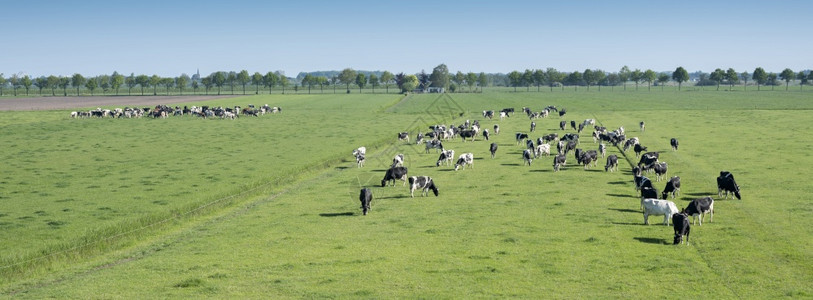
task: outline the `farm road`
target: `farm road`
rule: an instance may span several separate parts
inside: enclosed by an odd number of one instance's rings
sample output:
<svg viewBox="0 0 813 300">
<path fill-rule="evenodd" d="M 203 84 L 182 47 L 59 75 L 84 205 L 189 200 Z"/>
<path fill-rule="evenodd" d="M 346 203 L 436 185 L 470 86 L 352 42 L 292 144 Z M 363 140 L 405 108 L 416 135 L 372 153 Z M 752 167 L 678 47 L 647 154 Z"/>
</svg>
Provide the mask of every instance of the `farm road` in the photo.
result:
<svg viewBox="0 0 813 300">
<path fill-rule="evenodd" d="M 127 106 L 147 106 L 151 107 L 162 104 L 167 105 L 178 103 L 194 102 L 235 97 L 239 97 L 243 95 L 197 96 L 94 96 L 72 97 L 50 97 L 20 98 L 0 99 L 0 111 L 20 111 L 43 110 L 52 110 L 96 107 Z"/>
</svg>

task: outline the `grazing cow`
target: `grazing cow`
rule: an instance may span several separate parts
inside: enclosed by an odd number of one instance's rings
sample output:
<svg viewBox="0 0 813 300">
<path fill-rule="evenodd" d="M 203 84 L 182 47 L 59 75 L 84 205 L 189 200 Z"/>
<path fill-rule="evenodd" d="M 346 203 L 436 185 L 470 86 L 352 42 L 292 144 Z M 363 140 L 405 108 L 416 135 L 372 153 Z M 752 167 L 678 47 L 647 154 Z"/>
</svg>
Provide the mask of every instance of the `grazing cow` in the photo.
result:
<svg viewBox="0 0 813 300">
<path fill-rule="evenodd" d="M 583 131 L 585 126 L 583 125 L 585 124 L 580 124 L 579 123 L 577 132 L 580 133 Z"/>
<path fill-rule="evenodd" d="M 392 168 L 400 166 L 403 166 L 404 160 L 404 155 L 402 154 L 398 154 L 394 156 L 392 166 L 391 166 Z"/>
<path fill-rule="evenodd" d="M 655 171 L 656 175 L 656 181 L 660 182 L 662 178 L 666 176 L 668 171 L 668 166 L 666 162 L 659 162 L 661 163 L 656 163 L 652 164 L 652 169 Z"/>
<path fill-rule="evenodd" d="M 566 121 L 560 121 L 560 122 L 559 126 L 561 130 L 565 130 L 566 125 Z"/>
<path fill-rule="evenodd" d="M 588 153 L 584 152 L 580 157 L 578 161 L 584 165 L 584 169 L 587 170 L 591 162 L 594 162 L 593 159 Z"/>
<path fill-rule="evenodd" d="M 679 144 L 677 139 L 675 138 L 671 138 L 670 143 L 671 146 L 673 151 L 677 151 L 678 150 L 678 146 Z"/>
<path fill-rule="evenodd" d="M 566 110 L 565 108 L 561 108 L 563 109 L 559 110 L 559 112 L 558 112 L 560 117 L 562 117 L 566 114 Z"/>
<path fill-rule="evenodd" d="M 519 132 L 518 133 L 517 131 L 516 136 L 517 145 L 519 145 L 523 140 L 528 139 L 528 134 Z"/>
<path fill-rule="evenodd" d="M 637 137 L 633 137 L 633 138 L 626 140 L 625 144 L 624 142 L 623 151 L 625 152 L 631 147 L 635 145 L 639 144 L 639 140 Z"/>
<path fill-rule="evenodd" d="M 428 190 L 432 190 L 436 197 L 437 197 L 439 193 L 437 188 L 434 183 L 432 178 L 427 176 L 413 176 L 409 177 L 410 189 L 410 194 L 414 199 L 414 191 L 417 189 L 421 189 L 421 195 L 425 197 L 428 193 Z"/>
<path fill-rule="evenodd" d="M 494 111 L 493 110 L 489 110 L 487 111 L 483 111 L 483 117 L 485 118 L 492 119 L 494 115 Z"/>
<path fill-rule="evenodd" d="M 381 182 L 381 186 L 384 187 L 391 181 L 394 187 L 396 180 L 400 180 L 404 181 L 404 185 L 406 184 L 407 176 L 408 171 L 406 167 L 395 167 L 387 170 L 384 178 Z"/>
<path fill-rule="evenodd" d="M 418 134 L 416 136 L 416 145 L 419 145 L 423 143 L 424 142 L 423 140 L 424 136 L 422 132 L 418 132 Z"/>
<path fill-rule="evenodd" d="M 558 172 L 561 167 L 562 166 L 566 165 L 566 157 L 564 154 L 560 154 L 560 155 L 555 156 L 553 163 L 554 172 Z"/>
<path fill-rule="evenodd" d="M 537 146 L 536 147 L 534 155 L 537 157 L 541 156 L 543 153 L 547 156 L 551 155 L 550 154 L 550 146 L 551 145 L 542 143 Z"/>
<path fill-rule="evenodd" d="M 600 143 L 599 146 L 599 153 L 601 153 L 602 157 L 605 157 L 606 153 L 606 145 L 602 143 Z"/>
<path fill-rule="evenodd" d="M 482 134 L 485 140 L 489 140 L 490 135 L 488 130 L 486 129 L 485 128 Z"/>
<path fill-rule="evenodd" d="M 491 143 L 490 146 L 490 151 L 492 159 L 494 158 L 496 153 L 498 149 L 498 147 L 497 143 Z"/>
<path fill-rule="evenodd" d="M 441 141 L 439 140 L 432 140 L 425 143 L 425 153 L 429 153 L 429 150 L 433 148 L 437 150 L 441 150 L 442 151 L 444 147 L 443 146 Z"/>
<path fill-rule="evenodd" d="M 645 187 L 648 187 L 653 188 L 652 183 L 650 179 L 644 176 L 640 176 L 636 175 L 635 177 L 634 175 L 634 182 L 636 190 L 640 190 Z"/>
<path fill-rule="evenodd" d="M 644 171 L 651 169 L 654 165 L 654 164 L 658 162 L 659 154 L 658 152 L 648 152 L 642 155 L 639 161 L 638 166 L 641 166 Z"/>
<path fill-rule="evenodd" d="M 633 166 L 631 173 L 635 176 L 640 176 L 642 175 L 642 171 L 640 167 L 636 166 L 634 168 Z"/>
<path fill-rule="evenodd" d="M 574 157 L 577 161 L 577 164 L 581 164 L 582 154 L 585 152 L 580 148 L 576 148 L 574 152 Z"/>
<path fill-rule="evenodd" d="M 618 157 L 614 154 L 607 157 L 605 168 L 605 172 L 609 170 L 610 171 L 617 171 L 618 167 Z"/>
<path fill-rule="evenodd" d="M 741 199 L 739 186 L 736 182 L 734 178 L 733 174 L 727 171 L 721 171 L 719 177 L 717 177 L 718 193 L 718 197 L 722 197 L 724 195 L 721 193 L 725 192 L 725 197 L 722 199 L 727 199 L 729 192 L 733 193 L 737 199 Z"/>
<path fill-rule="evenodd" d="M 679 213 L 672 216 L 672 220 L 674 231 L 674 237 L 673 244 L 676 245 L 683 243 L 683 238 L 685 235 L 685 241 L 688 246 L 689 241 L 690 227 L 688 220 L 688 216 L 683 213 Z"/>
<path fill-rule="evenodd" d="M 440 155 L 436 164 L 436 166 L 440 166 L 442 164 L 447 164 L 451 165 L 454 157 L 454 150 L 449 149 L 451 150 L 443 150 L 440 154 Z"/>
<path fill-rule="evenodd" d="M 644 199 L 657 199 L 658 197 L 658 190 L 652 187 L 643 187 L 640 191 L 641 198 Z"/>
<path fill-rule="evenodd" d="M 494 128 L 494 133 L 497 135 L 499 135 L 500 129 L 499 125 L 495 124 L 493 128 Z"/>
<path fill-rule="evenodd" d="M 588 150 L 584 153 L 589 156 L 590 161 L 592 161 L 594 167 L 595 166 L 597 165 L 597 160 L 598 154 L 596 150 Z M 584 163 L 587 164 L 589 163 Z"/>
<path fill-rule="evenodd" d="M 358 154 L 356 155 L 357 167 L 359 168 L 363 167 L 364 163 L 366 160 L 365 156 L 362 154 Z"/>
<path fill-rule="evenodd" d="M 359 199 L 361 203 L 361 207 L 363 211 L 363 215 L 367 216 L 367 214 L 370 209 L 370 204 L 372 200 L 372 194 L 371 190 L 367 188 L 363 188 L 360 192 Z"/>
<path fill-rule="evenodd" d="M 666 200 L 667 199 L 667 195 L 671 193 L 672 197 L 672 199 L 675 199 L 676 195 L 679 195 L 680 189 L 680 185 L 681 185 L 679 176 L 674 176 L 668 180 L 664 189 L 662 193 L 662 199 Z"/>
<path fill-rule="evenodd" d="M 577 130 L 577 126 L 575 121 L 571 120 L 570 123 L 571 126 L 573 130 Z"/>
<path fill-rule="evenodd" d="M 516 112 L 515 111 L 515 109 L 513 108 L 505 108 L 501 110 L 501 112 L 512 113 Z"/>
<path fill-rule="evenodd" d="M 397 134 L 399 142 L 400 141 L 404 141 L 405 140 L 408 144 L 409 142 L 409 137 L 408 132 L 401 132 Z"/>
<path fill-rule="evenodd" d="M 644 224 L 648 226 L 648 217 L 651 215 L 664 215 L 664 220 L 663 224 L 668 226 L 672 215 L 679 213 L 679 212 L 675 204 L 671 201 L 666 200 L 650 199 L 641 199 L 641 205 L 644 211 L 643 213 L 644 217 Z"/>
<path fill-rule="evenodd" d="M 647 147 L 645 147 L 639 144 L 635 144 L 634 146 L 634 150 L 637 158 L 638 157 L 639 157 L 641 152 L 643 152 L 647 150 Z"/>
<path fill-rule="evenodd" d="M 709 214 L 710 218 L 709 222 L 713 221 L 714 202 L 712 197 L 706 196 L 708 197 L 693 199 L 689 204 L 682 212 L 689 216 L 693 216 L 692 226 L 697 221 L 699 215 L 699 225 L 702 226 L 702 222 L 705 214 Z"/>
<path fill-rule="evenodd" d="M 536 127 L 536 123 L 532 121 L 530 125 L 530 132 L 534 132 Z"/>
<path fill-rule="evenodd" d="M 527 140 L 526 141 L 526 148 L 529 149 L 535 149 L 533 140 L 529 139 Z"/>
<path fill-rule="evenodd" d="M 564 135 L 563 134 L 562 140 L 568 141 L 572 141 L 578 143 L 579 143 L 579 135 L 574 133 L 568 133 Z"/>
<path fill-rule="evenodd" d="M 551 133 L 553 134 L 549 134 L 542 137 L 543 140 L 547 143 L 555 141 L 558 139 L 558 134 L 556 133 Z"/>
<path fill-rule="evenodd" d="M 576 148 L 576 143 L 572 141 L 570 141 L 566 143 L 564 149 L 564 154 L 567 154 L 569 151 L 577 149 Z"/>
<path fill-rule="evenodd" d="M 643 121 L 642 120 L 639 124 L 641 132 L 644 132 L 645 130 L 645 122 Z"/>
<path fill-rule="evenodd" d="M 461 154 L 455 165 L 455 171 L 457 171 L 461 166 L 464 170 L 467 164 L 470 168 L 473 168 L 473 162 L 474 158 L 473 153 L 463 153 L 465 154 Z"/>
<path fill-rule="evenodd" d="M 534 157 L 531 152 L 530 150 L 526 149 L 523 152 L 522 156 L 523 156 L 524 163 L 530 166 Z"/>
<path fill-rule="evenodd" d="M 477 131 L 473 130 L 464 130 L 459 133 L 459 134 L 463 141 L 464 142 L 465 142 L 467 138 L 471 138 L 472 142 L 473 141 L 476 139 Z"/>
<path fill-rule="evenodd" d="M 510 117 L 510 114 L 509 116 L 508 112 L 503 111 L 501 112 L 500 113 L 500 120 L 504 120 L 506 117 Z"/>
</svg>

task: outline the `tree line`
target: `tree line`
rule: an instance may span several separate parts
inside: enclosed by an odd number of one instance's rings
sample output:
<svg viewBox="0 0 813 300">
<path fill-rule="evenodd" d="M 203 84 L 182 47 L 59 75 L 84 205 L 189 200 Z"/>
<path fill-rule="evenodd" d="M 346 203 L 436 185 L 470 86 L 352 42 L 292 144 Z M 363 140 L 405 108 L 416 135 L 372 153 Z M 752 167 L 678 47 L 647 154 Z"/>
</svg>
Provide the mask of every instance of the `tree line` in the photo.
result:
<svg viewBox="0 0 813 300">
<path fill-rule="evenodd" d="M 507 86 L 516 89 L 524 86 L 528 92 L 531 87 L 536 87 L 539 92 L 544 85 L 552 90 L 556 87 L 584 87 L 588 90 L 594 86 L 598 88 L 622 86 L 625 90 L 629 82 L 634 83 L 637 91 L 639 84 L 646 83 L 649 91 L 654 84 L 662 86 L 671 81 L 677 83 L 679 91 L 684 82 L 689 81 L 691 75 L 681 66 L 671 73 L 657 73 L 652 70 L 631 69 L 626 65 L 616 72 L 608 72 L 598 69 L 587 69 L 583 71 L 561 72 L 553 68 L 518 71 L 513 71 L 507 74 L 465 73 L 459 71 L 452 75 L 445 64 L 440 64 L 428 75 L 424 70 L 417 74 L 382 72 L 360 72 L 347 68 L 330 77 L 322 75 L 307 73 L 299 80 L 289 78 L 280 72 L 255 73 L 251 74 L 246 70 L 235 72 L 218 71 L 201 78 L 191 77 L 184 73 L 177 77 L 166 77 L 131 74 L 127 76 L 114 72 L 110 75 L 103 75 L 87 78 L 78 73 L 70 77 L 49 75 L 33 78 L 27 75 L 21 77 L 15 74 L 7 78 L 0 72 L 0 96 L 4 96 L 4 89 L 10 85 L 15 97 L 22 88 L 27 96 L 34 86 L 41 96 L 45 90 L 55 97 L 57 89 L 66 97 L 69 89 L 75 89 L 77 97 L 83 88 L 92 95 L 100 88 L 103 94 L 113 92 L 118 96 L 125 87 L 128 95 L 132 95 L 134 88 L 142 96 L 148 91 L 157 96 L 159 87 L 163 88 L 167 95 L 174 89 L 182 94 L 190 88 L 196 95 L 201 88 L 207 95 L 216 88 L 218 96 L 228 87 L 232 95 L 238 86 L 246 95 L 248 86 L 253 86 L 255 95 L 266 89 L 271 93 L 273 88 L 279 88 L 284 95 L 286 88 L 293 88 L 296 92 L 306 88 L 309 93 L 317 87 L 323 94 L 326 87 L 331 88 L 335 94 L 339 86 L 344 86 L 345 92 L 350 94 L 351 86 L 358 87 L 360 93 L 366 87 L 370 87 L 375 94 L 375 88 L 383 88 L 387 94 L 393 83 L 400 93 L 439 87 L 450 92 L 476 92 L 487 86 Z M 759 91 L 763 85 L 776 86 L 785 81 L 787 91 L 790 82 L 798 79 L 801 86 L 813 81 L 813 72 L 795 72 L 788 68 L 778 74 L 767 72 L 758 66 L 752 73 L 746 71 L 739 73 L 731 67 L 724 71 L 719 68 L 708 74 L 699 73 L 696 84 L 701 86 L 716 85 L 718 90 L 721 84 L 732 86 L 742 83 L 745 88 L 751 79 Z"/>
</svg>

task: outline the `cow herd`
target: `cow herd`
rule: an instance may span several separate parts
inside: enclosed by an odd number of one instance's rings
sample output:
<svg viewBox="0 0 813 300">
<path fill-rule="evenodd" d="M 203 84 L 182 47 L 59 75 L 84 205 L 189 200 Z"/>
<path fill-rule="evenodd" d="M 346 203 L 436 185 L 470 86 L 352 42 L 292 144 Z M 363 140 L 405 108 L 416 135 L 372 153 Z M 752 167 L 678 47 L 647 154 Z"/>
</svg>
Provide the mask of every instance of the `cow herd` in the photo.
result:
<svg viewBox="0 0 813 300">
<path fill-rule="evenodd" d="M 643 145 L 638 137 L 627 138 L 624 127 L 611 130 L 596 124 L 596 119 L 587 119 L 581 122 L 569 121 L 571 132 L 563 134 L 550 133 L 533 140 L 527 132 L 515 132 L 516 146 L 524 147 L 521 152 L 522 165 L 530 166 L 543 155 L 553 157 L 553 172 L 557 172 L 567 166 L 568 157 L 572 152 L 574 161 L 585 170 L 598 166 L 599 156 L 605 160 L 605 173 L 618 171 L 619 155 L 613 154 L 607 155 L 607 145 L 616 146 L 629 162 L 627 151 L 632 148 L 638 162 L 631 170 L 634 188 L 640 193 L 640 207 L 643 213 L 644 224 L 649 224 L 649 216 L 664 216 L 663 224 L 668 226 L 671 219 L 674 231 L 674 244 L 687 243 L 690 230 L 689 217 L 693 217 L 692 225 L 698 221 L 702 225 L 704 215 L 709 214 L 709 222 L 713 220 L 714 202 L 712 197 L 696 198 L 680 211 L 673 201 L 667 200 L 670 195 L 673 200 L 680 195 L 681 184 L 679 176 L 668 177 L 669 165 L 664 161 L 659 161 L 660 154 Z M 462 125 L 429 125 L 429 133 L 418 132 L 416 138 L 418 144 L 424 143 L 426 155 L 433 149 L 440 154 L 434 166 L 451 166 L 455 158 L 455 150 L 444 148 L 444 143 L 459 137 L 462 142 L 475 142 L 480 137 L 487 142 L 491 136 L 488 130 L 482 130 L 479 121 L 466 120 Z M 414 191 L 419 190 L 424 197 L 430 190 L 438 197 L 438 187 L 430 176 L 408 176 L 408 170 L 403 165 L 403 155 L 397 155 L 381 182 L 382 187 L 400 180 L 409 185 L 410 196 L 414 197 Z M 741 200 L 739 188 L 732 173 L 723 170 L 717 180 L 719 197 L 727 200 L 729 193 Z M 557 111 L 561 119 L 566 113 L 566 109 L 558 109 L 554 106 L 548 106 L 537 113 L 526 107 L 521 109 L 531 121 L 530 132 L 536 132 L 538 118 L 546 118 Z M 454 170 L 473 169 L 475 153 L 468 152 L 459 155 L 454 163 Z M 592 128 L 593 144 L 598 144 L 596 148 L 583 150 L 579 135 L 587 128 Z M 365 187 L 359 196 L 366 216 L 372 196 Z M 365 147 L 360 147 L 353 152 L 359 167 L 363 166 Z M 659 191 L 645 174 L 655 173 L 655 182 L 666 181 L 663 191 Z M 500 121 L 511 116 L 514 112 L 513 107 L 499 110 Z M 397 132 L 397 141 L 409 143 L 409 132 Z M 489 150 L 492 159 L 496 157 L 499 147 L 497 143 L 490 143 Z M 494 110 L 483 110 L 483 117 L 492 120 L 498 113 Z M 678 151 L 678 138 L 670 138 L 671 151 Z M 568 122 L 560 120 L 559 130 L 566 131 Z M 640 134 L 644 134 L 645 124 L 642 120 L 639 124 Z M 495 123 L 493 134 L 498 135 L 501 127 Z"/>
<path fill-rule="evenodd" d="M 70 115 L 71 118 L 135 118 L 147 117 L 164 119 L 173 116 L 193 116 L 205 119 L 210 118 L 229 119 L 233 120 L 242 115 L 258 117 L 267 113 L 280 113 L 282 109 L 279 107 L 272 107 L 266 104 L 258 108 L 249 103 L 248 107 L 234 106 L 235 107 L 209 106 L 178 106 L 172 107 L 165 105 L 158 105 L 154 107 L 131 107 L 108 109 L 98 108 L 93 110 L 83 111 L 73 111 Z"/>
</svg>

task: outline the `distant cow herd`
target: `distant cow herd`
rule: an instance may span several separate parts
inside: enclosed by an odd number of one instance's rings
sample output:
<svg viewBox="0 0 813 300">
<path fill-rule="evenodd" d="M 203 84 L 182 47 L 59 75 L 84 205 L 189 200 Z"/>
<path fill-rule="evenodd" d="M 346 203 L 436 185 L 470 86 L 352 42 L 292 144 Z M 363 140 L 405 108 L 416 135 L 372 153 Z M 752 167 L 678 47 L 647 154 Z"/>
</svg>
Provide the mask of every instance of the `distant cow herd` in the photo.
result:
<svg viewBox="0 0 813 300">
<path fill-rule="evenodd" d="M 222 119 L 229 119 L 233 120 L 241 116 L 251 116 L 256 117 L 267 114 L 279 113 L 283 110 L 279 107 L 272 107 L 266 104 L 258 108 L 251 104 L 247 107 L 235 106 L 231 107 L 213 106 L 178 106 L 172 107 L 165 105 L 158 105 L 154 107 L 131 107 L 108 109 L 98 108 L 93 110 L 83 111 L 74 111 L 70 113 L 70 118 L 139 118 L 146 117 L 160 119 L 167 118 L 173 116 L 193 116 L 205 119 L 209 118 Z"/>
<path fill-rule="evenodd" d="M 522 147 L 521 158 L 525 166 L 530 166 L 543 155 L 553 157 L 553 171 L 558 172 L 567 167 L 568 157 L 573 152 L 573 160 L 585 170 L 598 166 L 599 156 L 605 159 L 604 172 L 617 172 L 621 155 L 630 162 L 627 150 L 632 149 L 638 164 L 632 165 L 633 185 L 640 196 L 640 207 L 643 213 L 644 224 L 649 224 L 649 216 L 663 216 L 663 225 L 669 225 L 671 219 L 674 231 L 673 244 L 688 243 L 691 224 L 702 225 L 705 214 L 709 214 L 709 222 L 713 221 L 714 201 L 710 196 L 694 199 L 684 208 L 679 210 L 676 204 L 668 198 L 674 199 L 680 195 L 681 179 L 678 175 L 669 177 L 669 165 L 664 161 L 660 161 L 660 153 L 642 145 L 638 137 L 627 138 L 624 126 L 611 131 L 598 124 L 595 119 L 586 119 L 580 122 L 560 120 L 558 130 L 572 129 L 576 132 L 562 134 L 550 133 L 533 140 L 527 132 L 516 132 L 514 136 L 517 146 Z M 439 155 L 434 166 L 454 166 L 454 170 L 473 169 L 475 153 L 468 152 L 455 157 L 455 150 L 444 148 L 444 143 L 459 137 L 462 142 L 476 142 L 479 137 L 488 142 L 491 134 L 500 134 L 500 125 L 494 124 L 492 132 L 482 129 L 479 121 L 467 120 L 460 125 L 432 125 L 426 133 L 418 132 L 415 140 L 417 144 L 424 144 L 427 155 L 433 148 Z M 431 176 L 408 176 L 408 170 L 403 165 L 403 155 L 396 156 L 381 182 L 381 186 L 394 185 L 397 180 L 403 181 L 403 186 L 409 185 L 410 197 L 417 190 L 425 197 L 431 189 L 435 196 L 439 196 L 438 185 Z M 729 194 L 741 200 L 740 189 L 731 172 L 722 171 L 717 179 L 718 197 L 726 200 Z M 548 106 L 537 113 L 526 107 L 522 110 L 531 121 L 530 133 L 536 132 L 537 119 L 549 117 L 553 112 L 557 112 L 561 118 L 565 116 L 567 109 L 558 109 L 554 106 Z M 493 120 L 498 115 L 501 121 L 514 115 L 513 107 L 500 110 L 483 110 L 484 119 Z M 599 143 L 595 149 L 584 149 L 580 147 L 580 135 L 586 128 L 592 128 L 593 143 Z M 359 197 L 366 215 L 372 196 L 365 187 Z M 365 147 L 360 147 L 353 152 L 359 167 L 363 166 Z M 659 191 L 645 174 L 655 173 L 655 182 L 667 181 L 663 190 Z M 410 143 L 410 132 L 397 132 L 397 140 Z M 679 151 L 678 138 L 670 138 L 668 142 L 672 151 Z M 493 160 L 499 148 L 498 143 L 489 143 L 489 151 Z M 619 148 L 621 154 L 607 154 L 608 145 Z M 638 123 L 641 134 L 645 129 L 645 122 Z M 691 216 L 694 220 L 689 222 Z"/>
</svg>

